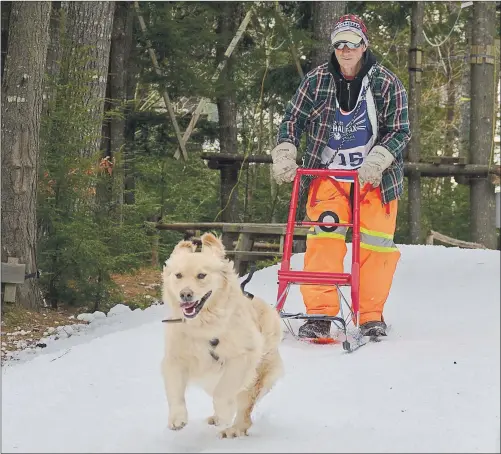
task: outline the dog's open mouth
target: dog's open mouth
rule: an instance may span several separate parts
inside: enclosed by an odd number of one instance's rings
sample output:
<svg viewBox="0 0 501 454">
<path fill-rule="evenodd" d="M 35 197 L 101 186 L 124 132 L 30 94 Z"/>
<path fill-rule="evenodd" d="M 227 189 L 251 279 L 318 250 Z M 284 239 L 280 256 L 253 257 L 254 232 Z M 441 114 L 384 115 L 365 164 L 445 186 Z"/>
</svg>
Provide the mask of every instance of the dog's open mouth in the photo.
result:
<svg viewBox="0 0 501 454">
<path fill-rule="evenodd" d="M 192 302 L 184 302 L 180 303 L 181 308 L 185 317 L 188 318 L 193 318 L 198 315 L 198 314 L 203 307 L 205 303 L 210 296 L 213 291 L 209 291 L 199 300 Z"/>
</svg>

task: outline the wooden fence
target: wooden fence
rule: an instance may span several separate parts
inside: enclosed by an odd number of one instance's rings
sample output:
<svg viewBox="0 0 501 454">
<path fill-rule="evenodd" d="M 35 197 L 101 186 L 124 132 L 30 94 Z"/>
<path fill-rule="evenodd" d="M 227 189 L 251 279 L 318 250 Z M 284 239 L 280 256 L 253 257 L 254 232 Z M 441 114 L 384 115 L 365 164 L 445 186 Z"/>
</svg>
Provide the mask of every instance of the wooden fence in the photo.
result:
<svg viewBox="0 0 501 454">
<path fill-rule="evenodd" d="M 456 239 L 440 233 L 430 229 L 426 238 L 426 244 L 430 245 L 434 245 L 434 240 L 437 240 L 443 243 L 463 248 L 478 249 L 488 249 L 483 245 L 478 243 L 470 242 L 465 241 Z"/>
</svg>

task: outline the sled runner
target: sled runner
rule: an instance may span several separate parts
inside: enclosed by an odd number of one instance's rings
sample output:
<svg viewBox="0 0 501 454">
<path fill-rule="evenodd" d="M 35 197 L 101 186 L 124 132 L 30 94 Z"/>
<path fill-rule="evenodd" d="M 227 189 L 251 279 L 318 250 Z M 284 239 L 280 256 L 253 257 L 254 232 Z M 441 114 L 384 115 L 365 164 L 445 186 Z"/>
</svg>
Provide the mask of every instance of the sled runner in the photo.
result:
<svg viewBox="0 0 501 454">
<path fill-rule="evenodd" d="M 345 351 L 350 352 L 363 345 L 370 340 L 376 340 L 361 335 L 359 325 L 360 238 L 360 208 L 361 192 L 357 170 L 309 169 L 298 168 L 294 179 L 284 242 L 283 256 L 280 268 L 278 272 L 278 291 L 276 308 L 291 334 L 298 339 L 289 321 L 293 319 L 310 320 L 328 320 L 337 327 L 339 336 L 311 339 L 307 341 L 321 344 L 330 343 L 341 343 Z M 305 226 L 342 227 L 352 227 L 352 256 L 350 273 L 338 273 L 299 271 L 291 270 L 290 261 L 292 253 L 293 234 L 295 228 Z M 341 223 L 317 221 L 296 221 L 296 217 L 301 177 L 305 175 L 316 177 L 348 177 L 353 178 L 353 197 L 351 222 L 347 223 Z M 304 284 L 331 285 L 336 286 L 340 297 L 340 316 L 315 315 L 302 313 L 292 313 L 284 311 L 285 303 L 291 284 Z M 340 288 L 349 286 L 351 290 L 351 306 L 344 296 Z M 348 309 L 345 317 L 343 305 Z"/>
</svg>

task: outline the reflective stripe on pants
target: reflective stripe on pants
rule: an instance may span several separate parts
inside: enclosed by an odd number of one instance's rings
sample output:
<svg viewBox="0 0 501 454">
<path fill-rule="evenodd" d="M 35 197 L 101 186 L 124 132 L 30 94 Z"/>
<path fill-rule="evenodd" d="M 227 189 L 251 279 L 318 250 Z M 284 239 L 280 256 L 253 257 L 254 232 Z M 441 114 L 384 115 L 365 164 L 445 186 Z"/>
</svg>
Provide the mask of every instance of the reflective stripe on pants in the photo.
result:
<svg viewBox="0 0 501 454">
<path fill-rule="evenodd" d="M 380 320 L 391 286 L 395 269 L 400 257 L 400 253 L 393 241 L 396 223 L 398 200 L 393 200 L 386 206 L 382 205 L 379 189 L 373 189 L 366 194 L 360 206 L 361 231 L 360 308 L 360 323 L 375 320 Z M 347 228 L 341 226 L 331 232 L 325 232 L 318 226 L 311 228 L 306 240 L 306 251 L 304 257 L 304 271 L 344 272 L 344 262 L 347 250 L 345 240 Z M 351 183 L 339 182 L 335 185 L 328 179 L 321 179 L 315 186 L 311 185 L 307 205 L 307 215 L 310 220 L 317 220 L 325 211 L 335 212 L 341 222 L 351 222 L 351 210 L 350 203 L 346 195 L 350 193 Z M 300 287 L 307 313 L 314 314 L 337 315 L 339 311 L 339 299 L 336 286 L 327 286 L 304 284 Z"/>
</svg>

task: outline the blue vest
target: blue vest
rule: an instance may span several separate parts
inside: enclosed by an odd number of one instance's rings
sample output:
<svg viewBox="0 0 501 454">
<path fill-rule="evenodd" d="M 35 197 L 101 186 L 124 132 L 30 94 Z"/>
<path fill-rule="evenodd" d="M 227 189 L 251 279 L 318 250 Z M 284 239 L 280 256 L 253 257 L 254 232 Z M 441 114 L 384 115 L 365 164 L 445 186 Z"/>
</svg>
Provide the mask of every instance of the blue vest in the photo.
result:
<svg viewBox="0 0 501 454">
<path fill-rule="evenodd" d="M 361 166 L 367 154 L 373 145 L 375 135 L 369 117 L 367 103 L 365 92 L 362 87 L 358 101 L 354 109 L 350 112 L 344 112 L 338 107 L 336 110 L 336 117 L 331 129 L 328 142 L 322 153 L 322 162 L 324 165 L 329 163 L 328 168 L 333 169 L 356 170 Z M 354 181 L 350 178 L 334 177 L 340 181 Z"/>
</svg>

